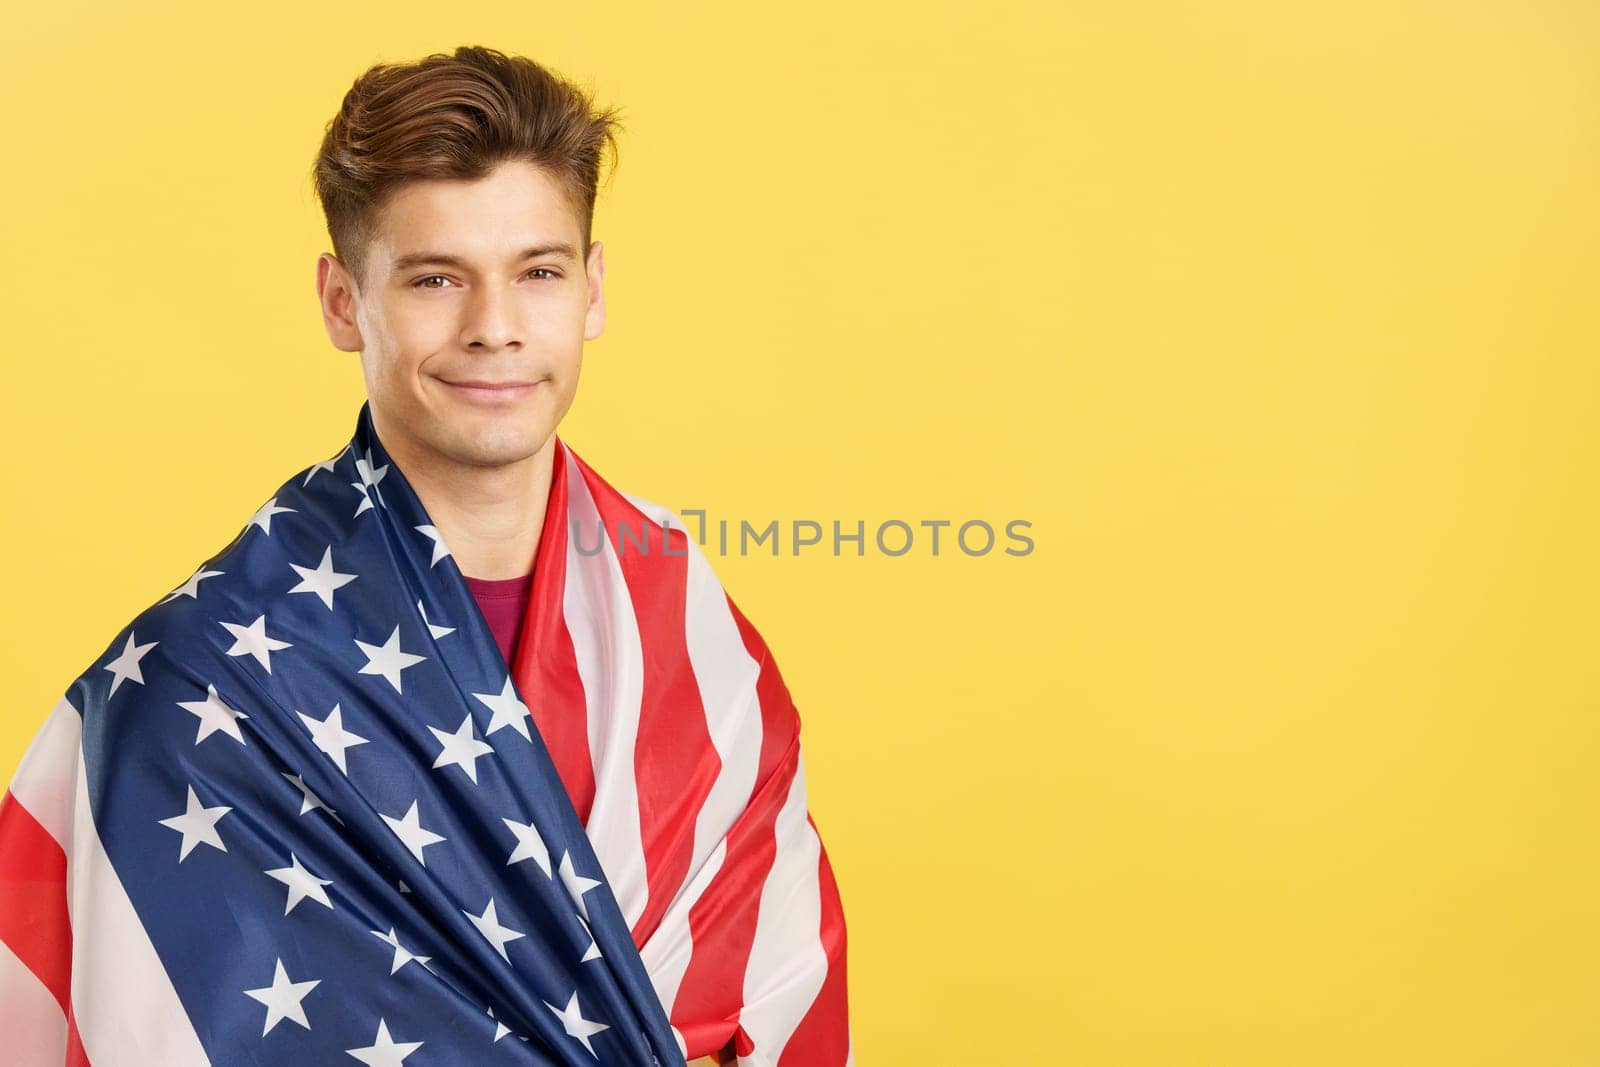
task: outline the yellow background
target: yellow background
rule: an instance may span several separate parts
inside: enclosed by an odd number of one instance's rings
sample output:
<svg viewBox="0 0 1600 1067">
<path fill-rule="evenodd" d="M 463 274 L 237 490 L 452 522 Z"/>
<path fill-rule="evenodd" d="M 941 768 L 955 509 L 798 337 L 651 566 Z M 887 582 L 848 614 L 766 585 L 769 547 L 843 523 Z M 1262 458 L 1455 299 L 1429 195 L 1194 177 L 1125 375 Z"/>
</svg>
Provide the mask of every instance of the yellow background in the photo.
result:
<svg viewBox="0 0 1600 1067">
<path fill-rule="evenodd" d="M 188 577 L 287 475 L 344 444 L 363 396 L 356 356 L 331 349 L 315 309 L 313 260 L 328 244 L 307 174 L 325 122 L 364 67 L 476 42 L 536 57 L 626 108 L 620 170 L 602 196 L 594 235 L 607 243 L 609 317 L 562 435 L 619 488 L 714 519 L 1031 520 L 1033 554 L 854 556 L 712 557 L 730 592 L 767 636 L 803 715 L 811 802 L 847 905 L 852 1022 L 860 1064 L 1600 1065 L 1600 757 L 1595 397 L 1600 381 L 1600 8 L 1550 0 L 1335 3 L 630 5 L 440 3 L 91 6 L 69 1 L 16 6 L 0 49 L 0 107 L 6 127 L 4 336 L 0 768 L 8 775 L 52 702 L 134 613 Z"/>
</svg>

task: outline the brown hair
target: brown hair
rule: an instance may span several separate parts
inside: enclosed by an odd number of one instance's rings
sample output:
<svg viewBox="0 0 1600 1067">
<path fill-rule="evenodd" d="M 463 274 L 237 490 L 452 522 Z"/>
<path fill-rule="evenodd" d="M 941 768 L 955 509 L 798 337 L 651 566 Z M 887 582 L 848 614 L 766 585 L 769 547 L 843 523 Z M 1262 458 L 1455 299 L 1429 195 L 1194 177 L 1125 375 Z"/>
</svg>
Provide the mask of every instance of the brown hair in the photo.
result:
<svg viewBox="0 0 1600 1067">
<path fill-rule="evenodd" d="M 416 179 L 480 179 L 501 162 L 518 158 L 545 169 L 562 188 L 581 224 L 583 256 L 588 255 L 602 153 L 608 147 L 615 170 L 620 108 L 595 109 L 590 94 L 529 59 L 480 46 L 460 46 L 451 54 L 435 53 L 409 65 L 377 64 L 358 77 L 346 94 L 337 115 L 328 123 L 312 174 L 336 254 L 362 286 L 367 251 L 383 201 L 401 184 Z"/>
</svg>

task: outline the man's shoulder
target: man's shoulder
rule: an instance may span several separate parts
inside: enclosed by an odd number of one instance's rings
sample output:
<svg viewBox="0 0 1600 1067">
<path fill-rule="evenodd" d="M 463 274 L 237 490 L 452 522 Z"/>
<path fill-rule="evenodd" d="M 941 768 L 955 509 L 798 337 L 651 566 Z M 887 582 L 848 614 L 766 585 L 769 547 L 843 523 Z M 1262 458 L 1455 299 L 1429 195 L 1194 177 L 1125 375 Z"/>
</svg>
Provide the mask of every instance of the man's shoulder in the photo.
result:
<svg viewBox="0 0 1600 1067">
<path fill-rule="evenodd" d="M 313 481 L 340 477 L 334 463 L 344 463 L 348 446 L 332 458 L 302 467 L 271 490 L 260 494 L 252 513 L 236 515 L 239 525 L 227 542 L 190 566 L 186 578 L 154 596 L 121 625 L 68 688 L 67 697 L 81 712 L 126 688 L 139 689 L 145 673 L 160 664 L 192 670 L 204 662 L 219 661 L 232 637 L 223 625 L 248 626 L 254 619 L 250 611 L 260 609 L 287 587 L 283 579 L 293 577 L 289 562 L 301 562 L 290 542 L 302 541 L 307 525 L 332 534 L 328 517 L 330 489 Z"/>
</svg>

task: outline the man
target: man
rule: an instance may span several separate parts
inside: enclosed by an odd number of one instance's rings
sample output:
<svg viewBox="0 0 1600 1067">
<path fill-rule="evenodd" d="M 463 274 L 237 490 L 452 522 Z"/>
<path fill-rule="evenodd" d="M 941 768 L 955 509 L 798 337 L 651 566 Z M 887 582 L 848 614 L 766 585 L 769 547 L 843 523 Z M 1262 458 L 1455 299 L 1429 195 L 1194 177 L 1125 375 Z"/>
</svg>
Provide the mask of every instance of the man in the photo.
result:
<svg viewBox="0 0 1600 1067">
<path fill-rule="evenodd" d="M 604 328 L 603 249 L 589 234 L 602 148 L 615 146 L 616 116 L 534 63 L 479 47 L 374 69 L 357 80 L 327 130 L 314 173 L 335 249 L 316 264 L 321 313 L 334 346 L 359 353 L 368 395 L 346 448 L 289 478 L 187 581 L 137 616 L 70 687 L 37 733 L 0 808 L 0 1022 L 10 1063 L 176 1064 L 419 1063 L 840 1065 L 852 1062 L 846 1010 L 845 927 L 837 887 L 807 807 L 797 714 L 769 651 L 667 509 L 612 488 L 554 433 L 575 394 L 584 343 Z"/>
</svg>

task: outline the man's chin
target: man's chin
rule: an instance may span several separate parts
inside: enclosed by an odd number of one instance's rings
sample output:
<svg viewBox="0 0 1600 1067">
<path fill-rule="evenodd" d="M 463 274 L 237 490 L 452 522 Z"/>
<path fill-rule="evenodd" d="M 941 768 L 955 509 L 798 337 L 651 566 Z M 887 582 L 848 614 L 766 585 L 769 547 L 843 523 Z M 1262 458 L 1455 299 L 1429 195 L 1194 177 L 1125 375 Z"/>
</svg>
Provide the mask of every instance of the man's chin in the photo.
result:
<svg viewBox="0 0 1600 1067">
<path fill-rule="evenodd" d="M 523 425 L 513 428 L 508 427 L 486 428 L 480 432 L 456 438 L 446 452 L 453 461 L 466 466 L 493 468 L 524 462 L 537 455 L 541 448 L 548 443 L 551 433 L 541 433 Z"/>
</svg>

